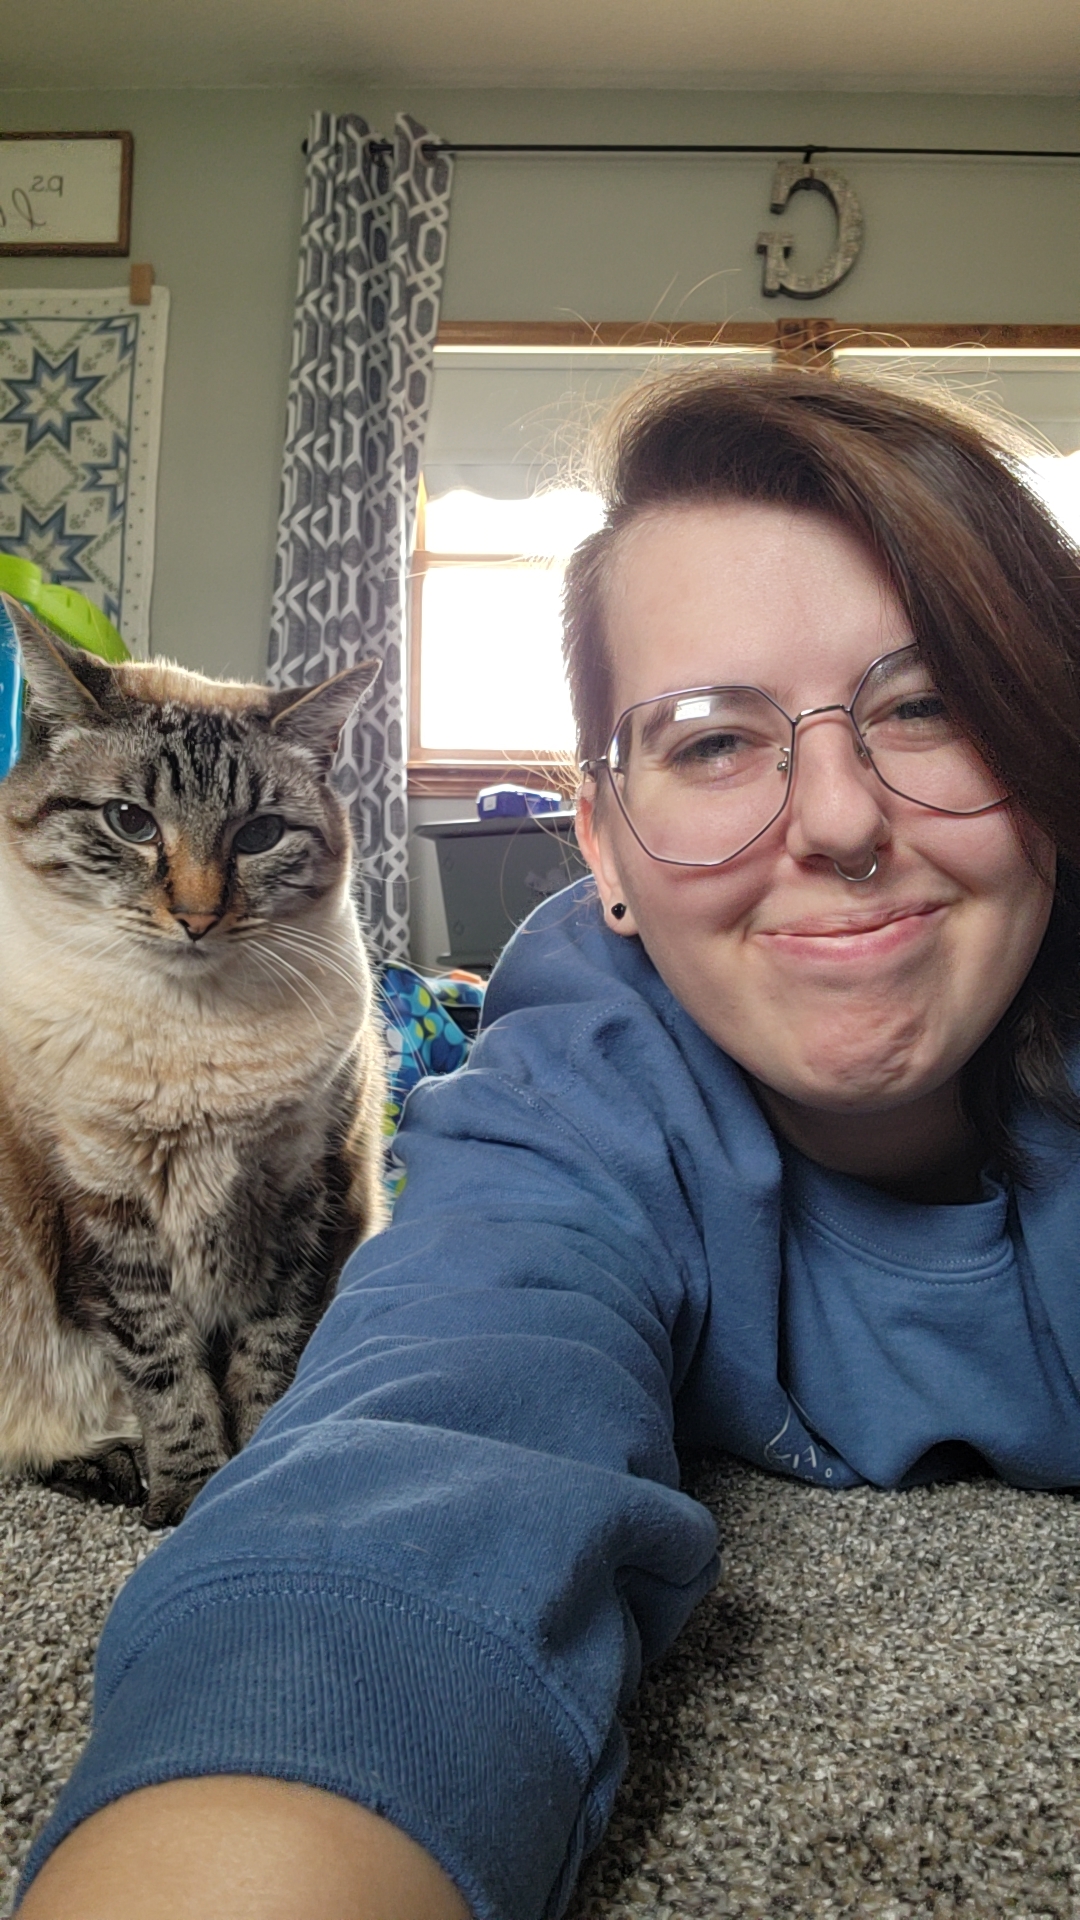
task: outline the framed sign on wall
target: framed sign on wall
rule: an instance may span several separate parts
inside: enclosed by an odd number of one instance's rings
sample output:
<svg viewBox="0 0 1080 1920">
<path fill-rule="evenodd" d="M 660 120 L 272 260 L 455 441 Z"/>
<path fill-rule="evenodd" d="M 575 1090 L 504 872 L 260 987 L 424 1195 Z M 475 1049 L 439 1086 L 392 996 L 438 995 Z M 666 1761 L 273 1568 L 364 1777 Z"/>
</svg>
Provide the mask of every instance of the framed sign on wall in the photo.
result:
<svg viewBox="0 0 1080 1920">
<path fill-rule="evenodd" d="M 0 255 L 128 255 L 130 248 L 130 227 L 133 139 L 131 132 L 0 133 Z"/>
</svg>

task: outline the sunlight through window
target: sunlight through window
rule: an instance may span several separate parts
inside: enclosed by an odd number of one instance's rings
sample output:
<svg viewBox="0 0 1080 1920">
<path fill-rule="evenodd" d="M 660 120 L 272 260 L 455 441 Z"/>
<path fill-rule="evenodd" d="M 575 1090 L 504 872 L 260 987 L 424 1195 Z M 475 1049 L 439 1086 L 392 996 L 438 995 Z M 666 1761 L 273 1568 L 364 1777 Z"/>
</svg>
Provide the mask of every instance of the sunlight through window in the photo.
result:
<svg viewBox="0 0 1080 1920">
<path fill-rule="evenodd" d="M 603 522 L 599 498 L 580 489 L 558 489 L 526 498 L 502 499 L 458 489 L 427 503 L 420 611 L 423 639 L 423 670 L 420 700 L 420 743 L 425 749 L 503 752 L 573 753 L 574 732 L 561 656 L 561 599 L 565 561 L 576 545 Z"/>
<path fill-rule="evenodd" d="M 1048 454 L 1025 462 L 1032 486 L 1073 541 L 1080 543 L 1080 451 L 1067 456 Z"/>
<path fill-rule="evenodd" d="M 579 489 L 556 489 L 525 498 L 493 498 L 458 488 L 426 504 L 426 546 L 432 552 L 506 554 L 566 558 L 583 539 L 602 524 L 603 512 L 598 496 Z"/>
</svg>

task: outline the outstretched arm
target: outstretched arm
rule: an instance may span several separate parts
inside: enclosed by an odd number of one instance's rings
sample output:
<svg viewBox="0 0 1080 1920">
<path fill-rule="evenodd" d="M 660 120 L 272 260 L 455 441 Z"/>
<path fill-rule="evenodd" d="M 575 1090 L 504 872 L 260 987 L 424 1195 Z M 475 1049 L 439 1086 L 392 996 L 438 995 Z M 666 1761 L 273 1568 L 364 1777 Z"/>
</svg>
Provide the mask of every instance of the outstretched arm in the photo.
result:
<svg viewBox="0 0 1080 1920">
<path fill-rule="evenodd" d="M 694 1361 L 712 1293 L 696 1204 L 703 1185 L 678 1128 L 656 1106 L 701 1107 L 664 1027 L 618 1002 L 606 978 L 599 1008 L 530 1012 L 481 1038 L 470 1072 L 414 1091 L 402 1145 L 409 1180 L 392 1229 L 359 1249 L 285 1396 L 118 1597 L 98 1652 L 93 1738 L 27 1866 L 27 1883 L 109 1803 L 132 1809 L 143 1791 L 191 1778 L 295 1781 L 380 1815 L 438 1863 L 479 1920 L 535 1920 L 566 1905 L 582 1857 L 600 1838 L 626 1751 L 618 1718 L 645 1660 L 663 1651 L 717 1573 L 712 1517 L 679 1491 L 672 1397 Z M 709 1193 L 724 1169 L 710 1132 Z"/>
<path fill-rule="evenodd" d="M 434 1859 L 396 1827 L 342 1797 L 303 1785 L 248 1777 L 228 1776 L 176 1781 L 142 1791 L 113 1803 L 75 1829 L 43 1868 L 18 1912 L 22 1920 L 171 1920 L 205 1920 L 208 1914 L 225 1914 L 235 1920 L 389 1920 L 469 1920 L 469 1908 Z"/>
</svg>

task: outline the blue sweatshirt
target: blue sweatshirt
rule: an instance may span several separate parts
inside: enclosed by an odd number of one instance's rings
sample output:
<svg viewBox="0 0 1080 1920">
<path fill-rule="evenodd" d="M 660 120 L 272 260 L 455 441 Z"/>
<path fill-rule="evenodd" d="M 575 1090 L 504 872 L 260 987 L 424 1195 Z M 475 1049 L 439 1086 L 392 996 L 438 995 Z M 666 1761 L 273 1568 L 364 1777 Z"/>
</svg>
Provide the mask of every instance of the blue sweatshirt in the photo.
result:
<svg viewBox="0 0 1080 1920">
<path fill-rule="evenodd" d="M 618 1711 L 718 1574 L 713 1520 L 679 1489 L 676 1443 L 717 1447 L 816 1484 L 906 1486 L 981 1461 L 1011 1483 L 1042 1487 L 1080 1483 L 1079 1135 L 1033 1114 L 1021 1131 L 1041 1170 L 1032 1188 L 1010 1194 L 989 1181 L 976 1205 L 928 1208 L 896 1201 L 780 1149 L 743 1076 L 672 998 L 638 944 L 605 930 L 588 881 L 544 904 L 513 940 L 490 985 L 483 1032 L 466 1070 L 413 1092 L 399 1144 L 408 1179 L 392 1228 L 357 1251 L 285 1397 L 118 1597 L 100 1646 L 93 1737 L 28 1865 L 28 1877 L 73 1825 L 124 1792 L 176 1777 L 235 1771 L 309 1782 L 374 1808 L 410 1833 L 442 1863 L 482 1920 L 537 1920 L 563 1910 L 583 1855 L 601 1835 L 624 1762 Z"/>
</svg>

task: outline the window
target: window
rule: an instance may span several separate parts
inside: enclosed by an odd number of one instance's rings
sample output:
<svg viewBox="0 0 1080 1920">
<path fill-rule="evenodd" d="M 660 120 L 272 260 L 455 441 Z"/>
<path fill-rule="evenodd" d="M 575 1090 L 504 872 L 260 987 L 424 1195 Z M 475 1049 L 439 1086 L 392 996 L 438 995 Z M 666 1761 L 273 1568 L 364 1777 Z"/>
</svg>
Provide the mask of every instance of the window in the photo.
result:
<svg viewBox="0 0 1080 1920">
<path fill-rule="evenodd" d="M 421 506 L 414 571 L 413 645 L 418 654 L 423 635 L 422 672 L 418 677 L 415 746 L 419 758 L 450 755 L 460 761 L 493 763 L 506 753 L 527 761 L 573 754 L 573 728 L 560 651 L 560 601 L 566 556 L 602 519 L 599 501 L 583 489 L 562 488 L 520 499 L 499 499 L 459 488 Z"/>
<path fill-rule="evenodd" d="M 1048 454 L 1040 456 L 1028 463 L 1032 484 L 1075 543 L 1080 546 L 1080 449 L 1066 457 Z"/>
<path fill-rule="evenodd" d="M 1000 351 L 965 348 L 903 350 L 856 347 L 836 352 L 837 364 L 885 375 L 898 366 L 907 374 L 927 382 L 930 390 L 944 390 L 1018 426 L 1026 437 L 1043 441 L 1045 450 L 1023 460 L 1032 484 L 1073 539 L 1080 543 L 1080 351 L 1049 351 L 1039 348 L 1017 348 Z"/>
<path fill-rule="evenodd" d="M 621 388 L 658 364 L 683 359 L 760 359 L 765 347 L 696 345 L 659 351 L 634 348 L 491 345 L 487 347 L 438 347 L 410 602 L 409 753 L 410 787 L 415 793 L 474 794 L 478 786 L 505 777 L 551 778 L 573 760 L 573 731 L 561 660 L 560 598 L 566 559 L 578 542 L 600 522 L 599 503 L 579 482 L 574 463 L 592 423 Z M 1034 484 L 1075 539 L 1080 539 L 1080 349 L 894 348 L 857 344 L 837 347 L 835 362 L 878 374 L 899 366 L 936 388 L 951 390 L 1035 428 L 1047 450 L 1029 463 Z"/>
</svg>

